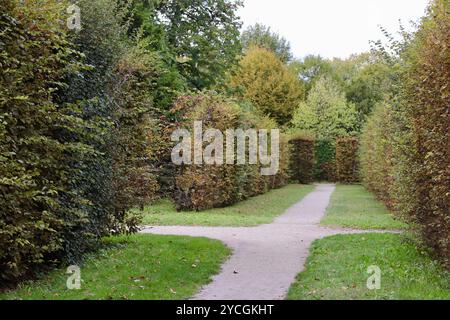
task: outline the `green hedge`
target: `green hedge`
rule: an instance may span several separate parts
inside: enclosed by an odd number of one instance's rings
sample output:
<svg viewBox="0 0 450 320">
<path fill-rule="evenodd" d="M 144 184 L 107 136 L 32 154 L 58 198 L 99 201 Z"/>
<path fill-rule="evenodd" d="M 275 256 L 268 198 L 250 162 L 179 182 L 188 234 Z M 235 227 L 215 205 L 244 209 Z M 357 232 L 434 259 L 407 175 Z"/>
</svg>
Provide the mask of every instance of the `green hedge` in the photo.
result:
<svg viewBox="0 0 450 320">
<path fill-rule="evenodd" d="M 2 284 L 33 275 L 39 270 L 61 262 L 78 262 L 84 253 L 97 247 L 102 237 L 114 233 L 136 231 L 137 220 L 128 218 L 125 212 L 133 206 L 142 204 L 152 198 L 157 187 L 151 172 L 151 160 L 146 158 L 147 138 L 154 81 L 158 74 L 154 68 L 156 59 L 143 53 L 125 54 L 128 50 L 122 40 L 126 30 L 121 24 L 123 15 L 118 11 L 113 0 L 79 1 L 83 14 L 83 29 L 79 32 L 69 32 L 65 27 L 67 1 L 28 2 L 1 0 L 0 35 L 0 191 L 0 276 Z"/>
<path fill-rule="evenodd" d="M 289 142 L 291 155 L 290 158 L 290 177 L 293 181 L 305 184 L 308 184 L 314 181 L 315 153 L 315 142 L 313 139 L 301 137 L 292 137 Z"/>
<path fill-rule="evenodd" d="M 354 183 L 359 182 L 359 162 L 358 157 L 359 143 L 357 138 L 353 137 L 341 137 L 336 140 L 336 154 L 335 158 L 336 164 L 336 181 L 343 183 Z"/>
</svg>

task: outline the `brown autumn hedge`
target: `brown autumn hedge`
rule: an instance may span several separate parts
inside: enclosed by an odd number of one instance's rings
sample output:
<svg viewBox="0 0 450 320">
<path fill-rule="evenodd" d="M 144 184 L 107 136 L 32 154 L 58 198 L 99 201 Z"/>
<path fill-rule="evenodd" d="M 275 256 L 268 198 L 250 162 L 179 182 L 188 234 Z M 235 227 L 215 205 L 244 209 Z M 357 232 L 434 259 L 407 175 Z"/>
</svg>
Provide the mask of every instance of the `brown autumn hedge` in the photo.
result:
<svg viewBox="0 0 450 320">
<path fill-rule="evenodd" d="M 359 143 L 357 138 L 353 137 L 341 137 L 336 140 L 336 155 L 335 159 L 336 163 L 336 178 L 338 182 L 345 183 L 354 183 L 359 182 L 358 163 L 358 155 Z"/>
</svg>

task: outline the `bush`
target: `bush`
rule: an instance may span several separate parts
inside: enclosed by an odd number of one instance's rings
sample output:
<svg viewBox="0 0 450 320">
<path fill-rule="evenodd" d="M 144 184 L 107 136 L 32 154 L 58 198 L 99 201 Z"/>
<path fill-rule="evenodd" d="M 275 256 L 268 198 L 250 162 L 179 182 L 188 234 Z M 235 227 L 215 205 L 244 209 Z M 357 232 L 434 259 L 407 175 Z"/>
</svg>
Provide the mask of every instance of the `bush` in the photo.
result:
<svg viewBox="0 0 450 320">
<path fill-rule="evenodd" d="M 448 14 L 450 5 L 448 0 L 434 0 L 431 5 L 428 16 L 424 20 L 412 43 L 405 53 L 406 68 L 404 78 L 406 98 L 406 112 L 411 120 L 413 151 L 409 157 L 407 165 L 411 168 L 408 177 L 416 190 L 414 207 L 410 207 L 410 203 L 400 203 L 401 208 L 406 210 L 408 215 L 412 217 L 414 221 L 420 224 L 423 237 L 428 245 L 432 247 L 448 266 L 450 257 L 450 149 L 449 135 L 450 119 L 450 96 L 448 72 L 450 65 L 449 47 L 450 41 L 450 30 L 448 26 Z"/>
<path fill-rule="evenodd" d="M 146 135 L 151 86 L 157 73 L 152 67 L 154 60 L 145 55 L 123 55 L 126 47 L 121 41 L 126 29 L 121 25 L 123 15 L 112 0 L 80 1 L 84 15 L 82 31 L 69 34 L 65 27 L 67 2 L 24 2 L 2 0 L 0 44 L 0 111 L 0 203 L 3 209 L 0 215 L 0 276 L 3 283 L 34 275 L 40 269 L 61 262 L 78 262 L 84 253 L 97 247 L 101 238 L 114 232 L 136 232 L 137 219 L 126 217 L 125 211 L 132 206 L 146 202 L 151 198 L 156 187 L 146 159 Z M 117 15 L 110 15 L 117 8 Z"/>
<path fill-rule="evenodd" d="M 386 203 L 389 208 L 394 209 L 393 189 L 394 179 L 394 165 L 392 161 L 394 154 L 393 146 L 391 140 L 394 131 L 392 110 L 390 106 L 383 104 L 378 104 L 375 109 L 374 112 L 368 120 L 361 135 L 360 156 L 360 164 L 362 181 L 367 188 L 376 194 L 378 198 Z"/>
<path fill-rule="evenodd" d="M 308 184 L 314 181 L 315 152 L 315 143 L 314 139 L 306 137 L 292 137 L 289 142 L 291 155 L 290 158 L 290 178 L 295 181 L 304 184 Z"/>
<path fill-rule="evenodd" d="M 260 113 L 271 117 L 276 120 L 279 125 L 284 125 L 290 122 L 295 107 L 302 98 L 304 94 L 303 89 L 298 79 L 278 58 L 272 51 L 262 48 L 252 46 L 247 50 L 245 55 L 240 62 L 240 67 L 238 71 L 231 79 L 231 85 L 236 91 L 236 95 L 242 99 L 251 102 Z"/>
<path fill-rule="evenodd" d="M 0 194 L 0 204 L 2 208 L 0 215 L 0 276 L 3 282 L 31 275 L 36 267 L 51 263 L 65 252 L 67 244 L 64 234 L 68 228 L 78 232 L 80 227 L 87 222 L 85 212 L 70 209 L 65 206 L 66 200 L 81 207 L 88 205 L 88 201 L 72 187 L 71 177 L 75 176 L 82 168 L 71 165 L 82 159 L 96 156 L 95 150 L 86 144 L 63 139 L 68 135 L 92 138 L 89 133 L 97 134 L 98 127 L 82 120 L 79 104 L 57 104 L 58 96 L 65 88 L 62 82 L 68 70 L 76 71 L 80 66 L 71 62 L 79 56 L 71 48 L 62 25 L 53 22 L 64 20 L 60 13 L 64 12 L 65 4 L 53 1 L 43 3 L 28 2 L 24 5 L 16 1 L 3 0 L 2 5 L 0 43 L 0 63 L 2 67 L 0 77 Z M 88 236 L 80 232 L 77 237 Z"/>
<path fill-rule="evenodd" d="M 354 183 L 359 182 L 358 163 L 358 155 L 359 143 L 357 138 L 351 137 L 341 137 L 336 140 L 336 181 L 343 183 Z"/>
<path fill-rule="evenodd" d="M 335 142 L 331 140 L 323 139 L 318 139 L 315 143 L 315 154 L 316 164 L 314 170 L 314 176 L 315 180 L 320 181 L 328 181 L 332 182 L 335 181 L 335 170 Z"/>
</svg>

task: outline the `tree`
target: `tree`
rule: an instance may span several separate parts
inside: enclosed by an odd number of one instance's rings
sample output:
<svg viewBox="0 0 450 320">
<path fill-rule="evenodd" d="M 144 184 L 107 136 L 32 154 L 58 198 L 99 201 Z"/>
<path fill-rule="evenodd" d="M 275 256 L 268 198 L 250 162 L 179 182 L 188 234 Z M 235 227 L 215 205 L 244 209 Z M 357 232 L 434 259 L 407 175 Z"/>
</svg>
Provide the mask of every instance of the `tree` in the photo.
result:
<svg viewBox="0 0 450 320">
<path fill-rule="evenodd" d="M 143 28 L 146 35 L 152 37 L 152 45 L 170 55 L 171 64 L 175 64 L 181 74 L 193 88 L 199 89 L 210 88 L 224 81 L 227 71 L 237 63 L 237 58 L 242 49 L 239 38 L 241 23 L 237 14 L 237 10 L 242 4 L 240 0 L 188 0 L 184 1 L 172 0 L 161 1 L 157 0 L 135 0 L 135 9 L 138 18 L 134 21 L 134 29 Z"/>
<path fill-rule="evenodd" d="M 295 108 L 303 98 L 303 89 L 300 83 L 294 74 L 289 71 L 282 61 L 280 61 L 274 53 L 266 49 L 253 46 L 248 49 L 240 64 L 240 70 L 234 74 L 231 80 L 231 85 L 236 91 L 237 96 L 252 103 L 258 111 L 273 118 L 281 125 L 287 124 L 292 118 L 292 114 Z"/>
<path fill-rule="evenodd" d="M 333 139 L 342 136 L 346 136 L 354 134 L 357 130 L 358 125 L 357 118 L 357 113 L 354 104 L 347 101 L 344 94 L 336 82 L 328 77 L 322 77 L 311 90 L 309 94 L 306 102 L 302 102 L 295 111 L 292 122 L 292 124 L 296 129 L 313 131 L 319 139 Z"/>
<path fill-rule="evenodd" d="M 282 62 L 286 63 L 292 60 L 293 58 L 291 51 L 290 43 L 283 37 L 281 37 L 276 33 L 271 31 L 270 27 L 257 23 L 255 25 L 247 28 L 242 34 L 241 39 L 243 47 L 247 49 L 253 46 L 257 46 L 268 49 L 273 51 Z"/>
</svg>

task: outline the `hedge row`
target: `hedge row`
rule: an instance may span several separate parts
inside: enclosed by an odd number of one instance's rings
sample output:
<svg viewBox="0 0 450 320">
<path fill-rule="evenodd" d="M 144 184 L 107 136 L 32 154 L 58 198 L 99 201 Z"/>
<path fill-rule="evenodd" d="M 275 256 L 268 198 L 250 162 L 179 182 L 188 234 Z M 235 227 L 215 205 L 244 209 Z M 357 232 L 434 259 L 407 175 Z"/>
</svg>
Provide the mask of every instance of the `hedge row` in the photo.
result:
<svg viewBox="0 0 450 320">
<path fill-rule="evenodd" d="M 121 13 L 110 0 L 92 1 L 82 0 L 77 3 L 83 11 L 83 29 L 79 32 L 71 32 L 65 27 L 67 1 L 29 1 L 1 0 L 0 28 L 0 178 L 0 276 L 2 284 L 34 274 L 39 268 L 63 261 L 72 262 L 78 261 L 84 253 L 96 247 L 102 237 L 114 233 L 135 231 L 137 219 L 129 219 L 125 213 L 130 207 L 143 204 L 153 197 L 157 186 L 149 167 L 152 159 L 147 159 L 147 134 L 154 82 L 158 74 L 156 57 L 128 46 L 121 41 L 127 30 L 121 25 Z"/>
<path fill-rule="evenodd" d="M 307 138 L 303 137 L 292 137 L 289 142 L 291 147 L 290 164 L 290 176 L 292 180 L 301 183 L 308 184 L 314 181 L 315 153 L 315 143 L 314 139 Z"/>
<path fill-rule="evenodd" d="M 335 145 L 335 141 L 331 140 L 324 139 L 320 139 L 315 141 L 315 152 L 316 164 L 314 170 L 314 177 L 316 181 L 327 181 L 331 182 L 336 181 L 336 169 L 335 156 L 336 150 Z"/>
<path fill-rule="evenodd" d="M 358 139 L 354 137 L 341 137 L 336 140 L 336 154 L 335 158 L 336 164 L 336 181 L 343 183 L 354 183 L 359 182 L 359 161 L 358 159 L 359 143 Z"/>
<path fill-rule="evenodd" d="M 450 109 L 449 105 L 450 93 L 448 83 L 450 30 L 448 26 L 448 0 L 434 0 L 431 5 L 429 12 L 406 50 L 401 56 L 403 69 L 397 75 L 400 82 L 395 88 L 397 98 L 379 106 L 366 127 L 362 139 L 362 174 L 366 185 L 397 212 L 401 215 L 408 218 L 419 227 L 423 239 L 443 261 L 446 267 L 450 267 L 450 142 L 449 137 Z"/>
<path fill-rule="evenodd" d="M 288 181 L 287 170 L 287 156 L 282 153 L 287 151 L 285 138 L 281 138 L 281 155 L 279 171 L 275 176 L 261 176 L 261 164 L 248 164 L 248 143 L 246 148 L 247 164 L 243 165 L 232 165 L 228 164 L 220 165 L 211 164 L 195 165 L 182 165 L 178 170 L 175 181 L 176 187 L 173 195 L 179 210 L 202 210 L 210 208 L 226 206 L 256 195 L 264 193 L 271 189 L 285 185 Z M 188 129 L 192 134 L 194 121 L 203 121 L 203 132 L 209 129 L 218 129 L 225 134 L 226 130 L 232 128 L 246 130 L 252 128 L 272 129 L 276 127 L 275 123 L 268 119 L 255 116 L 253 112 L 246 111 L 234 102 L 212 93 L 205 93 L 192 96 L 182 96 L 176 102 L 173 109 L 179 116 L 179 128 Z M 204 142 L 204 149 L 209 143 Z M 224 158 L 226 153 L 226 148 L 224 148 Z"/>
</svg>

